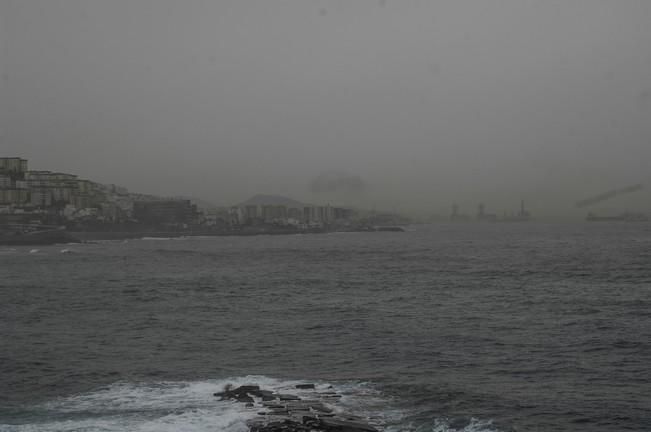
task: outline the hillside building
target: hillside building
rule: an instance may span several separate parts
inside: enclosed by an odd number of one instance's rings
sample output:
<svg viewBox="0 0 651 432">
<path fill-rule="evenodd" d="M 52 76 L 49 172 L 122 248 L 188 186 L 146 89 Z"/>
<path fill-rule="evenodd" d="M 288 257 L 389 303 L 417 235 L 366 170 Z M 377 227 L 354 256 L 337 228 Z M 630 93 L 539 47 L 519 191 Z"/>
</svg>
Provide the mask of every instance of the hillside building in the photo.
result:
<svg viewBox="0 0 651 432">
<path fill-rule="evenodd" d="M 0 174 L 5 174 L 22 178 L 22 175 L 27 172 L 28 166 L 28 160 L 16 157 L 0 157 Z"/>
</svg>

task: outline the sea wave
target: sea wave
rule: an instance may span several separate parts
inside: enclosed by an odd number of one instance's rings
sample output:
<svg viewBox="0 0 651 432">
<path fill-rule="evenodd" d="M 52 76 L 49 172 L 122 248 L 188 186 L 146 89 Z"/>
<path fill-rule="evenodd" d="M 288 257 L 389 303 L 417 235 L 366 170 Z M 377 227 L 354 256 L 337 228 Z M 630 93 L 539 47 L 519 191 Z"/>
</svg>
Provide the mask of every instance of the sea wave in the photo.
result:
<svg viewBox="0 0 651 432">
<path fill-rule="evenodd" d="M 238 402 L 220 400 L 212 394 L 223 391 L 226 385 L 236 386 L 252 384 L 280 393 L 289 393 L 314 397 L 314 390 L 297 390 L 296 385 L 307 381 L 277 379 L 263 376 L 246 376 L 224 379 L 197 381 L 164 381 L 144 383 L 118 382 L 91 392 L 59 398 L 28 408 L 21 418 L 20 424 L 0 424 L 0 432 L 115 432 L 119 431 L 150 432 L 174 432 L 178 431 L 199 432 L 209 431 L 248 432 L 248 422 L 257 416 L 258 409 L 251 409 Z M 336 412 L 352 414 L 387 432 L 495 432 L 490 423 L 474 420 L 459 430 L 444 420 L 437 419 L 428 424 L 414 425 L 408 421 L 409 413 L 403 409 L 397 408 L 395 402 L 369 383 L 350 382 L 346 383 L 310 382 L 315 384 L 317 391 L 334 391 L 342 396 L 337 401 L 326 404 Z"/>
<path fill-rule="evenodd" d="M 472 418 L 466 424 L 456 425 L 445 419 L 436 419 L 432 428 L 431 427 L 431 432 L 498 432 L 498 430 L 493 426 L 492 421 L 486 421 Z"/>
</svg>

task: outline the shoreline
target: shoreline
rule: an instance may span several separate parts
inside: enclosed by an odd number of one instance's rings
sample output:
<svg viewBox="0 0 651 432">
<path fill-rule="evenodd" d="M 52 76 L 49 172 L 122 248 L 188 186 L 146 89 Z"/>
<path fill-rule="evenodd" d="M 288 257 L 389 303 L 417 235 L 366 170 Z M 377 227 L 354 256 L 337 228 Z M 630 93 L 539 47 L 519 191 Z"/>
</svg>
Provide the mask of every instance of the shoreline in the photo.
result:
<svg viewBox="0 0 651 432">
<path fill-rule="evenodd" d="M 108 240 L 127 240 L 149 238 L 171 238 L 194 237 L 214 237 L 237 236 L 274 235 L 309 234 L 316 234 L 328 232 L 303 231 L 298 230 L 294 231 L 267 231 L 245 232 L 240 231 L 226 232 L 216 232 L 194 231 L 183 232 L 175 231 L 136 231 L 132 232 L 94 231 L 71 231 L 70 234 L 82 242 L 86 242 Z"/>
<path fill-rule="evenodd" d="M 246 237 L 264 235 L 286 235 L 309 234 L 324 234 L 340 232 L 404 232 L 404 229 L 400 227 L 380 227 L 376 228 L 342 229 L 325 229 L 321 228 L 309 229 L 249 229 L 234 231 L 132 231 L 134 232 L 125 231 L 119 232 L 115 231 L 69 231 L 71 235 L 83 242 L 89 241 L 106 240 L 123 240 L 149 238 L 170 238 L 193 237 Z"/>
<path fill-rule="evenodd" d="M 0 246 L 44 246 L 60 244 L 83 243 L 98 241 L 125 240 L 131 240 L 147 238 L 170 238 L 193 237 L 226 237 L 230 236 L 245 237 L 266 235 L 324 234 L 338 232 L 403 232 L 402 227 L 364 227 L 353 229 L 325 229 L 321 228 L 309 229 L 246 229 L 234 231 L 124 231 L 79 231 L 57 230 L 39 233 L 30 233 L 0 236 Z"/>
<path fill-rule="evenodd" d="M 0 246 L 43 246 L 61 244 L 82 243 L 82 241 L 67 231 L 63 230 L 52 230 L 33 233 L 24 233 L 0 235 Z"/>
</svg>

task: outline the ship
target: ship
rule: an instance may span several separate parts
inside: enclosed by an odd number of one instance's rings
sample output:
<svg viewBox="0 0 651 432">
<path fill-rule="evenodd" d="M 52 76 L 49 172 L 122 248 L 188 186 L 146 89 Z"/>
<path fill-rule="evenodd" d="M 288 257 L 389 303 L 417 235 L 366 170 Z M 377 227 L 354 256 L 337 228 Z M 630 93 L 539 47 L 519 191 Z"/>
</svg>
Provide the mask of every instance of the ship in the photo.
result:
<svg viewBox="0 0 651 432">
<path fill-rule="evenodd" d="M 586 221 L 593 222 L 607 222 L 611 221 L 628 222 L 649 222 L 649 217 L 642 213 L 624 213 L 619 215 L 613 216 L 598 216 L 593 213 L 589 213 L 586 218 Z"/>
<path fill-rule="evenodd" d="M 532 218 L 530 212 L 525 209 L 525 204 L 524 200 L 521 200 L 521 204 L 519 213 L 508 215 L 505 214 L 501 221 L 504 222 L 529 222 Z"/>
</svg>

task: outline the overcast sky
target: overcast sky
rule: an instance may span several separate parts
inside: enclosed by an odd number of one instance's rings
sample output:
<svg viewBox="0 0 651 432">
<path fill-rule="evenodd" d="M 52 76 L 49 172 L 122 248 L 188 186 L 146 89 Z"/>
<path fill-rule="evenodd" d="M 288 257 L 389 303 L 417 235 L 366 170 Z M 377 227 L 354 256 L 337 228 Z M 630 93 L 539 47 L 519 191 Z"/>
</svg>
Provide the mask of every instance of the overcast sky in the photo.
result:
<svg viewBox="0 0 651 432">
<path fill-rule="evenodd" d="M 469 208 L 482 200 L 495 212 L 525 197 L 539 215 L 571 211 L 573 201 L 606 189 L 651 180 L 651 0 L 343 0 L 339 1 L 295 0 L 0 0 L 1 135 L 0 154 L 28 157 L 31 168 L 72 172 L 97 181 L 126 185 L 130 190 L 171 195 L 193 195 L 225 205 L 240 201 L 255 193 L 276 193 L 315 201 L 307 185 L 321 172 L 337 170 L 361 176 L 369 186 L 363 201 L 366 205 L 437 212 L 446 210 L 454 200 Z M 647 191 L 625 205 L 651 201 Z"/>
</svg>

